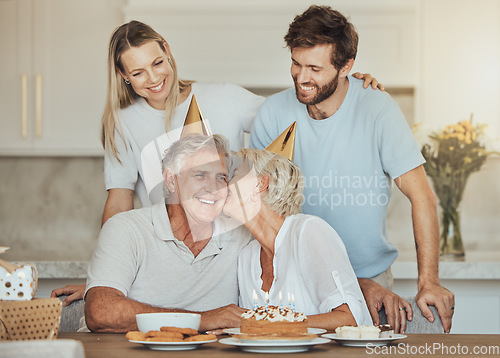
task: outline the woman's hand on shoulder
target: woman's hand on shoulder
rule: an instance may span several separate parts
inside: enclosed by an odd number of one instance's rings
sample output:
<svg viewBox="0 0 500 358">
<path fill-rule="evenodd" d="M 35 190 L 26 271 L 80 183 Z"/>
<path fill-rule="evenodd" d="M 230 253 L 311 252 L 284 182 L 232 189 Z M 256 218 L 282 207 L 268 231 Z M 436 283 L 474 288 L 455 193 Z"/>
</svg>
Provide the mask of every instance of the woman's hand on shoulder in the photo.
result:
<svg viewBox="0 0 500 358">
<path fill-rule="evenodd" d="M 377 79 L 370 74 L 369 73 L 363 74 L 359 73 L 361 72 L 356 72 L 351 75 L 355 78 L 364 80 L 363 86 L 366 90 L 370 84 L 373 89 L 377 89 L 377 88 L 382 91 L 386 91 L 385 90 L 384 86 L 380 83 L 379 83 Z"/>
</svg>

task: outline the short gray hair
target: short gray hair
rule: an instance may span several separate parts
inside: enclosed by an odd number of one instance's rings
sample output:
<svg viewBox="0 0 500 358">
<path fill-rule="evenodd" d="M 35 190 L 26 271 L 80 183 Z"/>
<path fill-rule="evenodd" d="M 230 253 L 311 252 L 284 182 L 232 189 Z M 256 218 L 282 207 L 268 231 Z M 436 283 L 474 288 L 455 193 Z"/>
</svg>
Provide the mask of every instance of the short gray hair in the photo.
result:
<svg viewBox="0 0 500 358">
<path fill-rule="evenodd" d="M 218 134 L 209 136 L 195 133 L 192 133 L 173 143 L 169 148 L 165 150 L 162 162 L 162 173 L 168 168 L 175 174 L 179 174 L 187 158 L 191 157 L 201 150 L 211 148 L 216 149 L 218 153 L 224 157 L 228 168 L 230 167 L 229 144 L 227 139 L 223 136 Z M 171 193 L 168 189 L 165 183 L 163 185 L 164 198 L 170 197 Z"/>
<path fill-rule="evenodd" d="M 263 150 L 244 148 L 235 153 L 235 156 L 250 161 L 255 171 L 257 176 L 265 174 L 269 176 L 269 182 L 268 195 L 261 200 L 279 215 L 288 216 L 300 213 L 304 197 L 303 193 L 304 183 L 302 172 L 298 166 L 282 155 Z"/>
</svg>

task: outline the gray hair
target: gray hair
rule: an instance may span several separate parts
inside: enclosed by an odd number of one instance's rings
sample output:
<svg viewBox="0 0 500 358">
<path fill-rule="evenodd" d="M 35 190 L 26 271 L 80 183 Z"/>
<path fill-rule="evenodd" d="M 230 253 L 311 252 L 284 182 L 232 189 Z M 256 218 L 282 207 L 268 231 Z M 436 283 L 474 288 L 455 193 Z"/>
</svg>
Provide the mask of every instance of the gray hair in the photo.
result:
<svg viewBox="0 0 500 358">
<path fill-rule="evenodd" d="M 228 168 L 230 167 L 229 144 L 227 139 L 223 136 L 218 134 L 209 136 L 193 133 L 173 143 L 164 153 L 162 161 L 162 174 L 167 167 L 175 174 L 179 174 L 187 158 L 191 157 L 203 149 L 216 149 L 219 154 L 223 156 Z M 163 185 L 164 198 L 170 197 L 171 193 L 168 189 L 165 182 Z"/>
<path fill-rule="evenodd" d="M 269 182 L 268 195 L 262 198 L 263 202 L 279 215 L 288 216 L 300 213 L 304 197 L 303 193 L 304 183 L 303 176 L 299 167 L 284 156 L 264 150 L 244 148 L 235 153 L 235 156 L 250 161 L 257 175 L 269 175 Z"/>
</svg>

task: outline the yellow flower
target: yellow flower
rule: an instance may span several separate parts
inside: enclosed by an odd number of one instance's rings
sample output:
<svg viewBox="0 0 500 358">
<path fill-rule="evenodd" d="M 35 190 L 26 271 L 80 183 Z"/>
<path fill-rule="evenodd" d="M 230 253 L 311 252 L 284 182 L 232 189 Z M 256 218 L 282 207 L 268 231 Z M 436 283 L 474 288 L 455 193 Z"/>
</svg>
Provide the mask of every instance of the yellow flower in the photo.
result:
<svg viewBox="0 0 500 358">
<path fill-rule="evenodd" d="M 465 128 L 461 125 L 455 125 L 453 128 L 455 132 L 462 133 L 464 133 L 466 129 L 467 128 Z"/>
<path fill-rule="evenodd" d="M 466 131 L 470 131 L 472 130 L 472 126 L 469 120 L 465 120 L 459 123 Z"/>
<path fill-rule="evenodd" d="M 471 163 L 472 161 L 473 160 L 469 157 L 465 157 L 464 159 L 464 163 L 467 164 Z"/>
<path fill-rule="evenodd" d="M 452 151 L 454 150 L 454 146 L 449 146 L 449 150 Z"/>
<path fill-rule="evenodd" d="M 457 139 L 461 141 L 464 141 L 465 137 L 463 133 L 457 133 L 456 136 Z"/>
</svg>

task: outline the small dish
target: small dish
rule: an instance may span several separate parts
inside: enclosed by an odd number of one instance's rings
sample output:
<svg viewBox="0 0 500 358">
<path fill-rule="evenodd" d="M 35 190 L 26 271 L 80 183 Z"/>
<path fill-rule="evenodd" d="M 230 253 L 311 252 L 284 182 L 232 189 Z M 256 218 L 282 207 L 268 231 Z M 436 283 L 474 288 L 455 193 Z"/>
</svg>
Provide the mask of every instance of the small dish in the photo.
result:
<svg viewBox="0 0 500 358">
<path fill-rule="evenodd" d="M 237 347 L 245 352 L 256 353 L 295 353 L 308 351 L 310 349 L 315 345 L 328 343 L 331 340 L 324 338 L 317 338 L 311 341 L 306 342 L 296 341 L 289 341 L 285 342 L 279 341 L 258 341 L 252 342 L 248 341 L 242 342 L 238 338 L 233 337 L 229 338 L 224 338 L 219 340 L 219 343 Z"/>
<path fill-rule="evenodd" d="M 165 342 L 145 341 L 141 341 L 129 340 L 129 342 L 134 343 L 142 344 L 148 348 L 154 350 L 178 351 L 187 350 L 192 350 L 197 348 L 201 345 L 208 343 L 217 342 L 217 338 L 212 340 L 202 341 L 176 342 Z"/>
<path fill-rule="evenodd" d="M 239 327 L 237 328 L 229 328 L 223 329 L 223 332 L 232 335 L 238 335 L 243 334 L 240 332 L 240 328 Z M 316 334 L 319 335 L 325 333 L 326 331 L 325 329 L 317 328 L 308 328 L 308 333 L 312 334 Z"/>
<path fill-rule="evenodd" d="M 332 333 L 330 334 L 324 334 L 320 337 L 322 337 L 334 340 L 338 343 L 345 346 L 357 347 L 376 346 L 384 346 L 396 340 L 403 339 L 407 337 L 406 335 L 398 334 L 394 334 L 390 337 L 374 339 L 350 338 L 344 338 L 338 337 L 336 333 Z"/>
</svg>

